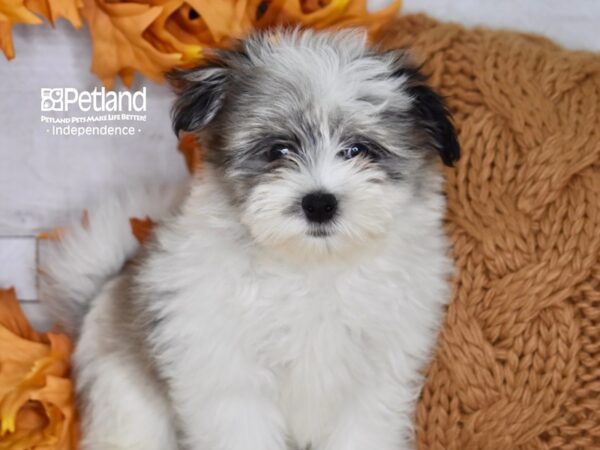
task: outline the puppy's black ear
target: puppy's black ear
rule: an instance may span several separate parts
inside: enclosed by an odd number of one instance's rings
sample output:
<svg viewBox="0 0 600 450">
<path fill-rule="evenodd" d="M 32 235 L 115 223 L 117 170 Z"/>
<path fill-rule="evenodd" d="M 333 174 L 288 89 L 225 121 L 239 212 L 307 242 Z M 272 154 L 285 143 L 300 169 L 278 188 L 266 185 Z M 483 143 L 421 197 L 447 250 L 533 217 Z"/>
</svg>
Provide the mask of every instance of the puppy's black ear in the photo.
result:
<svg viewBox="0 0 600 450">
<path fill-rule="evenodd" d="M 229 77 L 229 70 L 224 60 L 213 58 L 194 68 L 186 70 L 174 70 L 167 75 L 178 97 L 173 106 L 171 112 L 173 129 L 177 135 L 181 131 L 198 131 L 206 127 L 214 118 L 222 107 L 225 98 L 226 88 Z"/>
<path fill-rule="evenodd" d="M 413 100 L 409 114 L 410 118 L 414 120 L 416 129 L 425 133 L 425 143 L 437 152 L 445 165 L 451 166 L 460 158 L 460 148 L 452 121 L 450 113 L 442 97 L 433 90 L 427 83 L 427 78 L 411 60 L 405 51 L 394 51 L 394 76 L 406 79 L 403 87 Z"/>
</svg>

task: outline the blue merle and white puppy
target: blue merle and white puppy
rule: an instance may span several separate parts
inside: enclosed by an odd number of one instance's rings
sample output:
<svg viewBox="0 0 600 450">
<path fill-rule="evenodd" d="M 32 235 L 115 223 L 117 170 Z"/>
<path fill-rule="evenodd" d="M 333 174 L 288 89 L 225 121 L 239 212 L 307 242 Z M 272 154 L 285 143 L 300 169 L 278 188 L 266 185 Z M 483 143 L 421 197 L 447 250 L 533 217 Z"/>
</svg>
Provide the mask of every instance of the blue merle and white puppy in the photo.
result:
<svg viewBox="0 0 600 450">
<path fill-rule="evenodd" d="M 437 159 L 450 166 L 459 156 L 459 147 L 446 108 L 404 51 L 380 52 L 367 46 L 365 35 L 359 31 L 323 32 L 279 30 L 253 35 L 235 49 L 220 51 L 197 68 L 173 74 L 178 93 L 173 115 L 175 129 L 196 132 L 203 146 L 204 164 L 177 211 L 164 217 L 152 241 L 128 270 L 117 270 L 137 249 L 126 222 L 133 208 L 154 208 L 167 197 L 163 191 L 115 200 L 89 215 L 89 224 L 67 234 L 46 270 L 45 296 L 78 339 L 74 361 L 82 407 L 84 450 L 286 450 L 399 450 L 413 448 L 411 423 L 423 380 L 422 371 L 430 359 L 449 295 L 450 261 L 442 224 L 445 208 Z"/>
</svg>

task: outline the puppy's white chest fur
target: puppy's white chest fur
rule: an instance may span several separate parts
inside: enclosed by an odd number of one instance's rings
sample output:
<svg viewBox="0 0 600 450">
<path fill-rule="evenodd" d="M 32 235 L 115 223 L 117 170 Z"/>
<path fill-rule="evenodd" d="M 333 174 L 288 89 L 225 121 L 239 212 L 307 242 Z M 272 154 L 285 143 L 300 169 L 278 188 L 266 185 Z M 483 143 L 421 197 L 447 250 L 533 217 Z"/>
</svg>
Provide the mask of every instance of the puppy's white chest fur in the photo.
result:
<svg viewBox="0 0 600 450">
<path fill-rule="evenodd" d="M 204 211 L 203 219 L 193 225 L 196 231 L 192 237 L 185 237 L 177 229 L 192 226 L 189 216 L 159 235 L 159 242 L 168 252 L 158 252 L 148 261 L 140 281 L 150 291 L 158 292 L 161 299 L 152 306 L 151 314 L 160 317 L 160 324 L 151 336 L 160 373 L 172 381 L 171 394 L 188 426 L 211 423 L 216 410 L 223 408 L 221 396 L 241 395 L 245 403 L 239 406 L 237 398 L 231 408 L 248 408 L 249 426 L 260 429 L 260 422 L 271 416 L 292 442 L 302 448 L 310 444 L 324 446 L 344 423 L 349 427 L 369 413 L 374 423 L 369 429 L 376 430 L 390 423 L 389 417 L 410 422 L 411 417 L 402 417 L 401 411 L 409 411 L 419 392 L 422 366 L 430 356 L 447 293 L 448 262 L 445 255 L 445 245 L 440 231 L 432 232 L 426 210 L 421 214 L 423 223 L 402 223 L 388 237 L 359 255 L 332 261 L 285 261 L 239 245 L 239 227 L 214 211 Z M 214 410 L 208 405 L 219 398 Z M 167 286 L 156 280 L 170 280 Z"/>
<path fill-rule="evenodd" d="M 308 276 L 303 287 L 301 282 L 285 293 L 288 297 L 280 299 L 287 305 L 273 305 L 273 317 L 282 316 L 280 321 L 275 320 L 270 326 L 273 338 L 267 338 L 271 349 L 263 356 L 278 368 L 279 402 L 288 422 L 289 430 L 297 442 L 303 445 L 320 440 L 334 428 L 336 420 L 345 403 L 362 390 L 368 390 L 380 382 L 390 381 L 394 377 L 393 366 L 399 357 L 396 353 L 402 346 L 402 336 L 397 327 L 402 327 L 399 303 L 394 303 L 402 297 L 395 297 L 389 289 L 395 283 L 392 279 L 387 287 L 378 283 L 386 281 L 377 278 L 371 273 L 356 269 Z M 382 302 L 378 305 L 373 304 L 374 297 Z"/>
</svg>

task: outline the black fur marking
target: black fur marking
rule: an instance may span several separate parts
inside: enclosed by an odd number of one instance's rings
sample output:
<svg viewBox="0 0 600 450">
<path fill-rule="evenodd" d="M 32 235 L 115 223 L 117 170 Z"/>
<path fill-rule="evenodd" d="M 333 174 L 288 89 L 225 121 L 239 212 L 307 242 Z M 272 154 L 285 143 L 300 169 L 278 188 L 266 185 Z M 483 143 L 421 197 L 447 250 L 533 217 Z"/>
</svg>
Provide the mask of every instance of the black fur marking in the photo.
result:
<svg viewBox="0 0 600 450">
<path fill-rule="evenodd" d="M 427 77 L 421 72 L 419 67 L 408 64 L 406 57 L 402 51 L 397 58 L 398 66 L 392 76 L 408 78 L 404 87 L 413 100 L 412 108 L 409 114 L 415 122 L 416 127 L 426 132 L 432 147 L 437 151 L 445 165 L 451 166 L 460 158 L 460 146 L 458 142 L 455 129 L 452 123 L 451 114 L 446 105 L 444 99 L 427 84 Z"/>
<path fill-rule="evenodd" d="M 230 63 L 236 59 L 249 59 L 240 41 L 237 46 L 230 50 L 216 52 L 213 56 L 208 56 L 201 65 L 187 70 L 176 69 L 167 74 L 167 78 L 171 83 L 177 95 L 177 99 L 173 106 L 171 113 L 174 131 L 177 135 L 181 131 L 198 131 L 206 127 L 215 117 L 220 110 L 225 100 L 227 86 L 231 76 Z"/>
<path fill-rule="evenodd" d="M 227 78 L 227 70 L 209 65 L 203 65 L 192 70 L 171 72 L 168 77 L 178 92 L 178 97 L 171 111 L 174 132 L 178 135 L 180 131 L 194 131 L 204 128 L 215 116 L 223 102 L 225 93 L 225 85 Z"/>
</svg>

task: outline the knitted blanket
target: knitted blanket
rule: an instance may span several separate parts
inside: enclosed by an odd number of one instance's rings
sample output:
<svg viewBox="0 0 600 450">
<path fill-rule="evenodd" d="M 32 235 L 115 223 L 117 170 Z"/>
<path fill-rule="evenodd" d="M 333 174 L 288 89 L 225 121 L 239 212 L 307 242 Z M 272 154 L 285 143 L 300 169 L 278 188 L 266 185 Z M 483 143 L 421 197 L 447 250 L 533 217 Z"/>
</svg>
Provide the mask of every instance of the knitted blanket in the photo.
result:
<svg viewBox="0 0 600 450">
<path fill-rule="evenodd" d="M 384 47 L 410 47 L 431 77 L 430 81 L 447 99 L 458 129 L 463 155 L 456 168 L 446 170 L 448 202 L 447 230 L 452 239 L 455 264 L 454 295 L 417 411 L 417 438 L 419 450 L 600 449 L 600 55 L 567 51 L 540 37 L 442 24 L 423 16 L 403 16 L 382 31 Z"/>
</svg>

